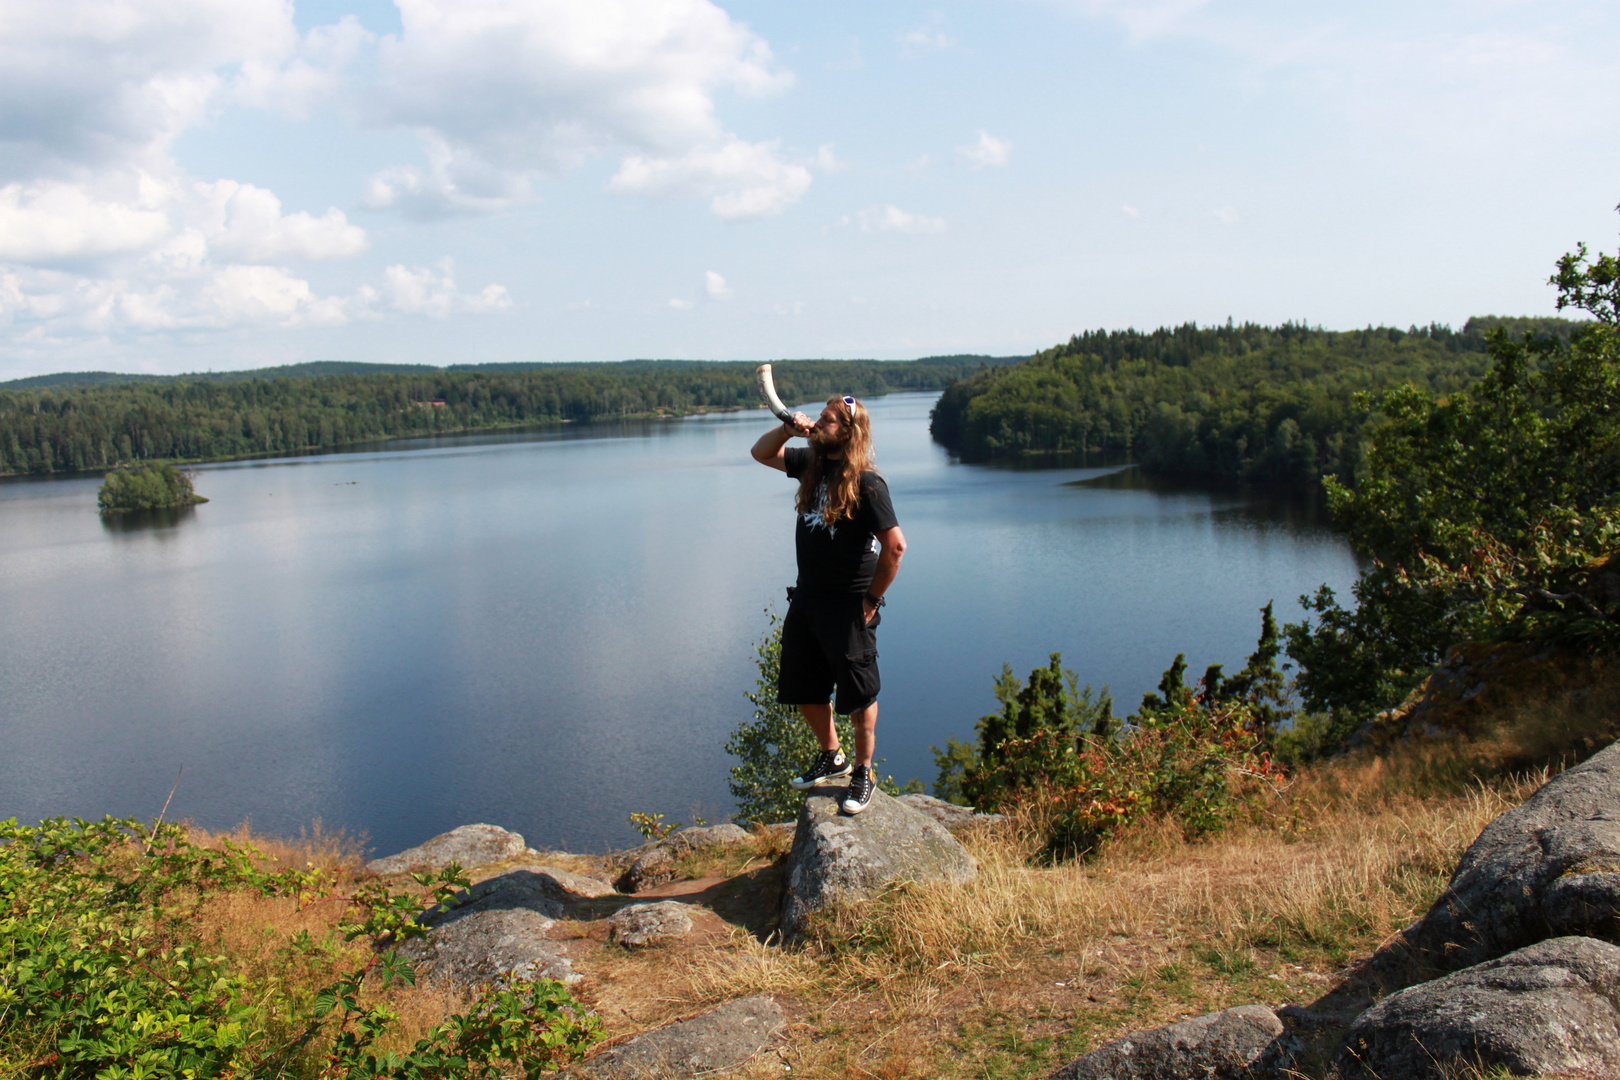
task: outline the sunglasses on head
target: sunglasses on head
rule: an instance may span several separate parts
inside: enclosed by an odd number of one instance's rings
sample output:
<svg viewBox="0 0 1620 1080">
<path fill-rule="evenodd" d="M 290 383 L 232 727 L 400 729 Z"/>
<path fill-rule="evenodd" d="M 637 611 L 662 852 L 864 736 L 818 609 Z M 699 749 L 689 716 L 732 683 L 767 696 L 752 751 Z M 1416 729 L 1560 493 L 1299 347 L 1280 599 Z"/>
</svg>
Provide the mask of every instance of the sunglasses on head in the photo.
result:
<svg viewBox="0 0 1620 1080">
<path fill-rule="evenodd" d="M 856 403 L 856 399 L 850 396 L 846 396 L 842 398 L 845 405 L 853 409 Z"/>
</svg>

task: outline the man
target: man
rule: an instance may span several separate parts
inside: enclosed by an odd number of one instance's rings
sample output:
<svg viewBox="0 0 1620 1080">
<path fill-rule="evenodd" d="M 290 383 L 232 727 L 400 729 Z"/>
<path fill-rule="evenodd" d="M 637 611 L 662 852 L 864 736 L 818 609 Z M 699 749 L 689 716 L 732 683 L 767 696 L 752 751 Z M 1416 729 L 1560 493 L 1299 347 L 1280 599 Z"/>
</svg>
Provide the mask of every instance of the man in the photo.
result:
<svg viewBox="0 0 1620 1080">
<path fill-rule="evenodd" d="M 798 578 L 783 625 L 778 702 L 798 706 L 823 751 L 814 763 L 789 783 L 802 791 L 834 777 L 850 776 L 841 809 L 855 815 L 866 809 L 875 787 L 872 769 L 880 684 L 875 636 L 884 594 L 894 579 L 906 546 L 884 480 L 872 467 L 869 412 L 853 397 L 834 397 L 813 424 L 802 412 L 760 437 L 750 452 L 755 459 L 798 480 L 796 542 Z M 834 723 L 835 710 L 850 717 L 855 741 L 853 764 L 844 757 Z M 795 436 L 806 436 L 810 447 L 786 449 L 787 442 Z"/>
</svg>

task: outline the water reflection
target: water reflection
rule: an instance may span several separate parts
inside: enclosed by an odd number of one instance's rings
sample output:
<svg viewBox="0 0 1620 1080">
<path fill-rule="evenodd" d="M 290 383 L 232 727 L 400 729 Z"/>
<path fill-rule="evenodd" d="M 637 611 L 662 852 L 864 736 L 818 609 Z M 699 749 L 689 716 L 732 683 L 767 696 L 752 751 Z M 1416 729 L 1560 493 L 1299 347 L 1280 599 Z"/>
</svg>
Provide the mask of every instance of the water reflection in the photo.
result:
<svg viewBox="0 0 1620 1080">
<path fill-rule="evenodd" d="M 133 511 L 116 514 L 99 514 L 104 531 L 114 535 L 125 534 L 154 533 L 160 534 L 174 530 L 183 523 L 194 520 L 197 508 L 194 504 L 186 506 Z"/>
</svg>

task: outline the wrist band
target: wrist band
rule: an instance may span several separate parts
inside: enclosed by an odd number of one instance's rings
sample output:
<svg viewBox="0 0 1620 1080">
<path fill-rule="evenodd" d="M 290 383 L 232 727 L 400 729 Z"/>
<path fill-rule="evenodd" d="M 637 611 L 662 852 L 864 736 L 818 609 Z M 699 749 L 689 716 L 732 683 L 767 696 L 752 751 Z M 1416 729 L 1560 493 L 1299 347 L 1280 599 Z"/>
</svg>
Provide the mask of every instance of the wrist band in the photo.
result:
<svg viewBox="0 0 1620 1080">
<path fill-rule="evenodd" d="M 864 595 L 865 601 L 869 603 L 876 609 L 881 608 L 885 606 L 885 600 L 881 597 L 876 597 L 869 592 Z"/>
</svg>

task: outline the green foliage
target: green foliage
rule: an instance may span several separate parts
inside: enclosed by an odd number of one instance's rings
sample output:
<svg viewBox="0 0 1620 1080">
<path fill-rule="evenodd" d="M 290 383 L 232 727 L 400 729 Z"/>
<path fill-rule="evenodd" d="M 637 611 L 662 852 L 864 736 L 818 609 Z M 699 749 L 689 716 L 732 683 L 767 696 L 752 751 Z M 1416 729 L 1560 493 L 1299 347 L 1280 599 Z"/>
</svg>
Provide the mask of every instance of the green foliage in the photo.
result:
<svg viewBox="0 0 1620 1080">
<path fill-rule="evenodd" d="M 1484 351 L 1490 326 L 1506 324 L 1552 337 L 1568 337 L 1578 325 L 1563 319 L 1511 320 L 1472 319 L 1460 334 L 1442 326 L 1331 332 L 1290 324 L 1272 328 L 1253 324 L 1201 327 L 1191 324 L 1148 332 L 1088 332 L 1019 364 L 984 370 L 946 388 L 935 409 L 931 428 L 938 441 L 967 460 L 1045 453 L 1128 452 L 1146 469 L 1164 475 L 1233 480 L 1317 482 L 1324 473 L 1349 481 L 1359 468 L 1361 433 L 1369 412 L 1356 393 L 1411 381 L 1442 395 L 1472 383 L 1485 369 Z"/>
<path fill-rule="evenodd" d="M 416 919 L 422 902 L 370 882 L 347 900 L 352 914 L 342 927 L 347 941 L 363 937 L 375 945 L 371 960 L 309 997 L 277 979 L 252 979 L 223 956 L 204 953 L 189 922 L 201 906 L 225 893 L 244 891 L 314 900 L 329 896 L 332 882 L 318 873 L 258 871 L 250 850 L 226 843 L 223 851 L 195 846 L 177 826 L 108 819 L 99 822 L 53 819 L 32 828 L 0 823 L 0 1047 L 54 1046 L 49 1053 L 21 1064 L 29 1075 L 106 1080 L 259 1076 L 454 1078 L 493 1075 L 509 1062 L 531 1077 L 575 1058 L 601 1031 L 560 984 L 543 981 L 490 991 L 402 1053 L 381 1053 L 376 1044 L 397 1018 L 371 991 L 414 980 L 411 966 L 391 946 L 427 931 Z M 304 933 L 287 945 L 282 964 L 293 968 L 330 951 Z M 468 881 L 454 866 L 436 878 L 417 877 L 443 903 Z"/>
<path fill-rule="evenodd" d="M 481 370 L 420 368 L 404 371 L 289 377 L 275 368 L 240 380 L 192 375 L 169 380 L 62 386 L 46 389 L 0 389 L 0 474 L 61 472 L 108 468 L 116 463 L 161 460 L 213 460 L 250 455 L 329 449 L 358 442 L 523 424 L 677 415 L 708 409 L 755 408 L 759 403 L 753 364 L 637 361 L 618 364 L 495 365 Z M 787 401 L 810 401 L 837 393 L 869 397 L 901 390 L 933 390 L 985 366 L 985 358 L 964 357 L 908 362 L 846 361 L 786 361 L 774 365 L 776 387 Z"/>
<path fill-rule="evenodd" d="M 1476 387 L 1443 396 L 1410 385 L 1389 390 L 1375 403 L 1384 420 L 1371 434 L 1362 474 L 1354 488 L 1329 480 L 1331 507 L 1372 563 L 1354 587 L 1355 609 L 1346 611 L 1327 588 L 1302 601 L 1316 619 L 1287 627 L 1288 653 L 1302 668 L 1297 684 L 1308 708 L 1367 710 L 1395 704 L 1458 642 L 1514 637 L 1572 641 L 1592 648 L 1620 644 L 1620 608 L 1604 606 L 1582 592 L 1588 563 L 1615 552 L 1620 535 L 1620 340 L 1615 323 L 1616 260 L 1606 256 L 1589 264 L 1584 247 L 1561 260 L 1552 282 L 1560 289 L 1560 306 L 1581 306 L 1598 318 L 1566 340 L 1527 336 L 1515 342 L 1501 329 L 1489 335 L 1490 370 Z"/>
<path fill-rule="evenodd" d="M 792 788 L 787 781 L 811 762 L 821 749 L 796 706 L 780 705 L 776 699 L 781 650 L 781 618 L 768 609 L 769 630 L 756 647 L 757 674 L 754 689 L 744 692 L 747 699 L 754 707 L 753 718 L 740 722 L 723 747 L 739 761 L 730 771 L 729 789 L 737 802 L 736 816 L 741 821 L 768 823 L 796 820 L 805 794 Z M 901 789 L 891 776 L 881 776 L 876 770 L 882 759 L 873 761 L 880 789 L 891 795 L 922 789 L 915 779 Z M 853 747 L 853 734 L 846 717 L 834 716 L 840 746 Z"/>
<path fill-rule="evenodd" d="M 933 790 L 936 797 L 965 806 L 994 803 L 1001 788 L 1022 783 L 1022 761 L 1008 759 L 1008 747 L 1013 741 L 1028 739 L 1041 732 L 1053 732 L 1058 742 L 1072 741 L 1087 735 L 1105 739 L 1118 727 L 1107 687 L 1095 696 L 1089 683 L 1080 689 L 1076 673 L 1062 667 L 1061 653 L 1052 653 L 1047 667 L 1034 669 L 1022 685 L 1006 663 L 995 681 L 995 696 L 1002 706 L 1001 711 L 979 718 L 977 747 L 949 738 L 944 750 L 931 746 L 939 773 Z"/>
<path fill-rule="evenodd" d="M 645 838 L 653 841 L 660 840 L 685 826 L 682 822 L 664 822 L 665 815 L 659 813 L 633 812 L 628 815 L 628 822 Z M 708 823 L 700 816 L 694 816 L 694 827 L 703 827 Z"/>
<path fill-rule="evenodd" d="M 98 506 L 103 514 L 116 514 L 137 511 L 179 507 L 208 501 L 195 493 L 191 474 L 166 463 L 155 463 L 140 467 L 114 470 L 107 475 L 98 493 Z"/>
<path fill-rule="evenodd" d="M 1209 667 L 1199 688 L 1186 685 L 1186 658 L 1179 653 L 1161 679 L 1157 694 L 1145 695 L 1142 708 L 1121 726 L 1113 716 L 1109 691 L 1094 696 L 1089 685 L 1080 690 L 1075 674 L 1062 668 L 1059 653 L 1021 684 L 1006 665 L 995 683 L 1002 710 L 979 720 L 977 748 L 950 739 L 945 750 L 933 749 L 940 774 L 935 796 L 1024 816 L 1043 832 L 1047 854 L 1056 858 L 1084 855 L 1120 828 L 1149 817 L 1170 817 L 1193 839 L 1220 830 L 1245 801 L 1280 778 L 1270 752 L 1279 726 L 1291 716 L 1277 659 L 1280 654 L 1279 634 L 1268 602 L 1256 651 L 1239 674 L 1222 679 L 1220 666 Z"/>
</svg>

